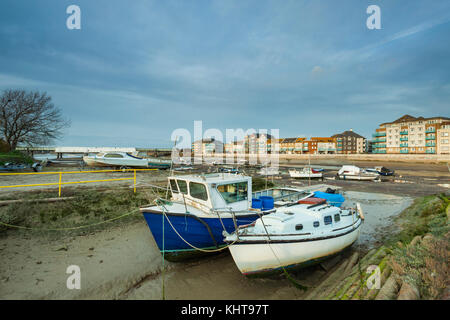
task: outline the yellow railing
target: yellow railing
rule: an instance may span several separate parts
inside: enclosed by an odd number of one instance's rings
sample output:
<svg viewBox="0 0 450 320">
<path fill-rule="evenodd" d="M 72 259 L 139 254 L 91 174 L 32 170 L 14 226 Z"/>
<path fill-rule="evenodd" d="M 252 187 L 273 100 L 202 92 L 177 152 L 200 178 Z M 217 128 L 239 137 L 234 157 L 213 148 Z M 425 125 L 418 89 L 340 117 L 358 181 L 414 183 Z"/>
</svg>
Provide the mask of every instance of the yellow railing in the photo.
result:
<svg viewBox="0 0 450 320">
<path fill-rule="evenodd" d="M 5 188 L 17 188 L 24 187 L 45 186 L 49 186 L 58 185 L 58 196 L 61 197 L 61 191 L 62 185 L 75 184 L 79 184 L 101 182 L 118 181 L 133 180 L 133 188 L 136 193 L 136 171 L 153 171 L 158 169 L 121 169 L 119 170 L 100 170 L 78 171 L 66 171 L 44 172 L 34 172 L 12 173 L 0 173 L 0 176 L 23 175 L 46 175 L 53 174 L 59 176 L 59 181 L 52 183 L 30 184 L 22 185 L 18 185 L 0 186 L 0 189 Z M 70 174 L 93 173 L 105 173 L 108 172 L 133 172 L 133 177 L 129 178 L 104 179 L 98 180 L 74 181 L 63 182 L 62 176 L 65 174 Z"/>
</svg>

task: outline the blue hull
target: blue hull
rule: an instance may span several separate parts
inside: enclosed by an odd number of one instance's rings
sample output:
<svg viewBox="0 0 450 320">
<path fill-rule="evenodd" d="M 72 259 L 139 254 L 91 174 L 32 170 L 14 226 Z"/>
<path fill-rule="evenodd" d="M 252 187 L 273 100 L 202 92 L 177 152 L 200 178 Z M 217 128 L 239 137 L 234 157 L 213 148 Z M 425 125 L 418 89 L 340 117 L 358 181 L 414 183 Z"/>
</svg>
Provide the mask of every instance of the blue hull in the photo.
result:
<svg viewBox="0 0 450 320">
<path fill-rule="evenodd" d="M 231 233 L 235 231 L 234 223 L 232 218 L 221 218 L 222 222 L 217 218 L 199 218 L 190 214 L 174 214 L 168 213 L 167 218 L 159 212 L 144 211 L 143 214 L 150 230 L 161 252 L 164 252 L 165 259 L 174 261 L 192 257 L 192 255 L 197 256 L 201 253 L 186 243 L 186 241 L 197 248 L 208 250 L 213 250 L 221 247 L 225 245 L 223 233 L 224 229 L 222 225 L 223 222 L 226 232 Z M 256 214 L 251 214 L 235 218 L 238 226 L 252 223 L 260 216 Z M 184 242 L 174 230 L 174 227 L 181 236 L 185 241 Z M 168 223 L 168 218 L 173 227 Z"/>
</svg>

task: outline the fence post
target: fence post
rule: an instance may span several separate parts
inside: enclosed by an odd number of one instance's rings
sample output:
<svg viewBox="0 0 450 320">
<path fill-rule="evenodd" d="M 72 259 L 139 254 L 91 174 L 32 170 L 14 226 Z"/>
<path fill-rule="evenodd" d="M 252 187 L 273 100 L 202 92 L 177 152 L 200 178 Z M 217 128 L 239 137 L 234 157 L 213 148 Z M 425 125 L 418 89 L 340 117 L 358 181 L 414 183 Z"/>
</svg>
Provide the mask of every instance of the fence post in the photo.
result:
<svg viewBox="0 0 450 320">
<path fill-rule="evenodd" d="M 61 197 L 61 184 L 62 176 L 62 172 L 59 172 L 59 192 L 58 197 Z"/>
<path fill-rule="evenodd" d="M 136 193 L 136 169 L 134 169 L 134 193 Z"/>
</svg>

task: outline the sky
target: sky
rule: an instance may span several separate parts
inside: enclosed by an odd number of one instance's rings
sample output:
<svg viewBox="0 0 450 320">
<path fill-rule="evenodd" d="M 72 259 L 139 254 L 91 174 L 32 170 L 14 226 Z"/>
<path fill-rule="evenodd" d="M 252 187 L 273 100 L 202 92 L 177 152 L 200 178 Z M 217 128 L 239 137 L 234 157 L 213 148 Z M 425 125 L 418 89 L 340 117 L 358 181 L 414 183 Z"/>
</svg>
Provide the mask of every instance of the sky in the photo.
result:
<svg viewBox="0 0 450 320">
<path fill-rule="evenodd" d="M 0 5 L 0 90 L 19 89 L 47 92 L 71 123 L 60 140 L 53 142 L 58 146 L 168 147 L 174 145 L 170 138 L 175 129 L 184 128 L 194 134 L 194 121 L 202 121 L 203 129 L 215 128 L 225 133 L 225 129 L 279 129 L 279 137 L 316 136 L 325 137 L 351 129 L 369 139 L 380 123 L 392 121 L 406 114 L 427 117 L 450 115 L 450 0 L 394 0 L 385 1 L 343 0 L 275 0 L 153 0 L 57 0 L 1 0 Z M 81 30 L 71 30 L 66 27 L 67 7 L 74 4 L 81 9 Z M 381 11 L 381 29 L 367 29 L 368 5 L 378 5 Z"/>
</svg>

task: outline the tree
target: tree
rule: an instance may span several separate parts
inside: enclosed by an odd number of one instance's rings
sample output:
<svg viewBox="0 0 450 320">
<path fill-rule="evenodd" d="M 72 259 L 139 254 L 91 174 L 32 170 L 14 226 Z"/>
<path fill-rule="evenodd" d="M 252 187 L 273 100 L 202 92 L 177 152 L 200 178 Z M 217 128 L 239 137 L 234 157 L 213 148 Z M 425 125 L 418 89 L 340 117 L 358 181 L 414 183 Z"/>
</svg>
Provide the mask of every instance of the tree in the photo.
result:
<svg viewBox="0 0 450 320">
<path fill-rule="evenodd" d="M 59 108 L 54 106 L 52 102 L 52 98 L 45 93 L 35 92 L 27 92 L 23 90 L 13 90 L 5 90 L 0 98 L 0 137 L 7 145 L 10 151 L 15 149 L 19 143 L 24 144 L 29 146 L 39 144 L 43 145 L 48 144 L 62 135 L 62 129 L 69 126 L 70 122 L 64 119 Z"/>
</svg>

